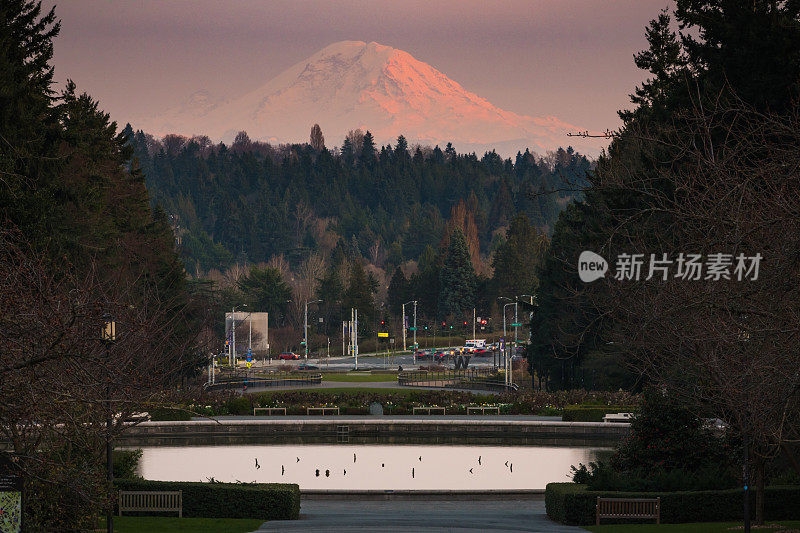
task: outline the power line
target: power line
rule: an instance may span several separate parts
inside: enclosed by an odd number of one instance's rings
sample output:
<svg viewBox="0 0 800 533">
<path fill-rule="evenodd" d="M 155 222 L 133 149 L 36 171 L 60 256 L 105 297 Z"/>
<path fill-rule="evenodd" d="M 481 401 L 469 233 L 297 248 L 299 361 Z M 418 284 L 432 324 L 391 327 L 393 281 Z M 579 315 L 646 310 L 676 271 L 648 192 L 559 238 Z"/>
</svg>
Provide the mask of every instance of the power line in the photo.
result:
<svg viewBox="0 0 800 533">
<path fill-rule="evenodd" d="M 613 132 L 608 129 L 603 133 L 595 135 L 594 134 L 590 134 L 588 130 L 583 131 L 575 133 L 569 132 L 566 135 L 570 137 L 595 138 L 612 138 L 620 136 L 618 132 Z"/>
</svg>

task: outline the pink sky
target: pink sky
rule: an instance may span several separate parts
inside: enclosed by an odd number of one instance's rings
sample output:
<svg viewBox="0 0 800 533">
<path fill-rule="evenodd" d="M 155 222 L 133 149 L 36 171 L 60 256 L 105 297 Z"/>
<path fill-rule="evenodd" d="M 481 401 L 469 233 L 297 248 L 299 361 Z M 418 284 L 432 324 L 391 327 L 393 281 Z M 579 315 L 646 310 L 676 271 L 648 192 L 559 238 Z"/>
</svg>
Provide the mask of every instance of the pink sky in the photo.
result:
<svg viewBox="0 0 800 533">
<path fill-rule="evenodd" d="M 200 88 L 220 97 L 233 98 L 261 85 L 288 67 L 333 42 L 345 40 L 376 41 L 406 51 L 503 109 L 533 116 L 551 115 L 596 131 L 619 126 L 616 110 L 628 106 L 628 95 L 644 76 L 633 64 L 632 54 L 645 47 L 644 28 L 668 0 L 586 0 L 426 1 L 234 0 L 223 2 L 209 0 L 123 1 L 71 0 L 56 7 L 63 24 L 55 49 L 56 80 L 62 82 L 70 78 L 100 101 L 102 107 L 121 123 L 156 113 L 183 101 Z"/>
</svg>

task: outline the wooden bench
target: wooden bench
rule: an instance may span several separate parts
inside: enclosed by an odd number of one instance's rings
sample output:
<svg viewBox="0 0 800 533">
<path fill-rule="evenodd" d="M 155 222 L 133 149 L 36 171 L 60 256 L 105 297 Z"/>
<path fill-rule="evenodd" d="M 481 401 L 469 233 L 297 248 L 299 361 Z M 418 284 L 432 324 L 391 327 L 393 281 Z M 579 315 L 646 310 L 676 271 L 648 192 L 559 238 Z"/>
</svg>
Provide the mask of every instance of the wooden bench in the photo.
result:
<svg viewBox="0 0 800 533">
<path fill-rule="evenodd" d="M 178 517 L 182 518 L 182 491 L 119 491 L 118 501 L 119 516 L 122 516 L 123 511 L 138 512 L 178 512 Z"/>
<path fill-rule="evenodd" d="M 286 416 L 286 407 L 257 407 L 253 409 L 253 416 L 257 416 L 257 412 L 266 412 L 267 416 L 271 416 L 275 413 L 279 413 Z"/>
<path fill-rule="evenodd" d="M 307 415 L 310 415 L 312 411 L 318 411 L 324 416 L 328 410 L 332 413 L 335 413 L 335 415 L 340 415 L 339 407 L 307 407 Z"/>
<path fill-rule="evenodd" d="M 499 415 L 499 406 L 467 406 L 467 413 L 468 415 L 474 412 L 479 412 L 482 414 L 486 414 L 487 410 L 490 412 L 494 412 L 495 414 Z"/>
<path fill-rule="evenodd" d="M 446 415 L 445 407 L 436 407 L 433 406 L 429 407 L 413 407 L 412 414 L 416 414 L 419 412 L 424 412 L 429 415 L 434 414 L 433 410 L 434 411 L 440 411 L 442 415 Z"/>
<path fill-rule="evenodd" d="M 596 510 L 596 524 L 600 525 L 601 518 L 620 519 L 656 519 L 656 524 L 660 524 L 660 498 L 607 498 L 597 497 Z"/>
</svg>

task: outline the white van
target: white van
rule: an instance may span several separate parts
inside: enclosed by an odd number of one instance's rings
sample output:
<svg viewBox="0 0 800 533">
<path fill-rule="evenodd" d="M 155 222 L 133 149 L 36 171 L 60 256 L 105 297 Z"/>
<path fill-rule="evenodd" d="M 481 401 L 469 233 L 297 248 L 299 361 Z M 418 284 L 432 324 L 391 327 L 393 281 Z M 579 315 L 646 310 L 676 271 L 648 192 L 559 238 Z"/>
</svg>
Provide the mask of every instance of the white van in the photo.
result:
<svg viewBox="0 0 800 533">
<path fill-rule="evenodd" d="M 467 339 L 465 342 L 465 347 L 470 349 L 470 351 L 480 348 L 485 348 L 486 344 L 486 339 Z"/>
</svg>

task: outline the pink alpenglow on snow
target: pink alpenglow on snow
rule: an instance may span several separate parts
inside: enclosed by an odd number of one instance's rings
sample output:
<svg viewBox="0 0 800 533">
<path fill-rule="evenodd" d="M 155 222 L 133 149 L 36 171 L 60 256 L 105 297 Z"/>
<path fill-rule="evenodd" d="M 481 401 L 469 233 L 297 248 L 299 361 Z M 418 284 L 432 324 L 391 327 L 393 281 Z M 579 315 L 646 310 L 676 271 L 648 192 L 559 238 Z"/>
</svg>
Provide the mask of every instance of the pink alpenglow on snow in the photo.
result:
<svg viewBox="0 0 800 533">
<path fill-rule="evenodd" d="M 311 125 L 319 123 L 329 146 L 340 145 L 349 129 L 371 130 L 378 144 L 393 143 L 397 136 L 403 134 L 410 144 L 443 145 L 450 141 L 460 152 L 494 150 L 503 155 L 511 155 L 527 147 L 540 153 L 569 145 L 584 153 L 596 156 L 608 140 L 567 137 L 567 132 L 585 131 L 578 125 L 571 125 L 551 116 L 539 117 L 524 116 L 498 108 L 429 65 L 400 50 L 373 42 L 343 41 L 331 45 L 286 70 L 264 85 L 240 97 L 227 101 L 216 101 L 204 91 L 198 91 L 183 104 L 158 116 L 137 121 L 133 127 L 155 134 L 207 135 L 215 140 L 231 141 L 239 131 L 245 130 L 252 139 L 276 142 L 307 142 Z"/>
</svg>

